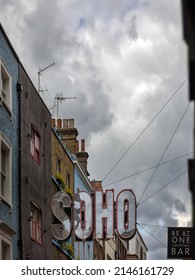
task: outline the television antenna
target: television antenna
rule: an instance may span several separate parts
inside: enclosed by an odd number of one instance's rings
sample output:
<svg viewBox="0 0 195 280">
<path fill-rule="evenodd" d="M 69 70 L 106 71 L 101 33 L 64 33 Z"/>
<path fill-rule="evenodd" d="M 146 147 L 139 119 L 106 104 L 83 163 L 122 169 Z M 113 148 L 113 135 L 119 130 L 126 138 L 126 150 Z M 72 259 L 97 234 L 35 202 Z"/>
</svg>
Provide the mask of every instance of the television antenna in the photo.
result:
<svg viewBox="0 0 195 280">
<path fill-rule="evenodd" d="M 45 91 L 49 91 L 47 89 L 43 90 L 41 88 L 40 83 L 40 79 L 42 75 L 42 72 L 46 71 L 47 69 L 55 65 L 55 62 L 52 63 L 48 65 L 43 68 L 39 68 L 38 75 L 38 91 L 39 93 L 43 93 Z"/>
<path fill-rule="evenodd" d="M 62 92 L 59 93 L 58 92 L 54 98 L 54 105 L 49 109 L 52 110 L 53 108 L 53 114 L 52 114 L 54 117 L 55 109 L 56 107 L 57 109 L 57 113 L 56 111 L 57 118 L 58 120 L 59 114 L 59 106 L 60 102 L 62 105 L 62 101 L 70 100 L 75 99 L 77 98 L 75 97 L 64 97 Z"/>
</svg>

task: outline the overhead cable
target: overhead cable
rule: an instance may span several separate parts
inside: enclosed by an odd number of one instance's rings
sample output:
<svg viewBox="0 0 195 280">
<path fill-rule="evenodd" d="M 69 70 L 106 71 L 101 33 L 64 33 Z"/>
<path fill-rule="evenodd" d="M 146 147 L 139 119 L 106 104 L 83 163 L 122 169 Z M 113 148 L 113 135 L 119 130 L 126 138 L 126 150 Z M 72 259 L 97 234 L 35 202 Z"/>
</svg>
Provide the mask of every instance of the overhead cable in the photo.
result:
<svg viewBox="0 0 195 280">
<path fill-rule="evenodd" d="M 116 183 L 117 183 L 124 180 L 129 178 L 143 173 L 150 170 L 155 168 L 157 165 L 154 165 L 154 166 L 144 169 L 135 173 L 133 173 L 127 176 L 120 179 L 114 181 L 105 185 L 103 185 L 103 188 L 113 184 Z M 158 164 L 159 167 L 160 166 L 171 162 L 182 158 L 189 155 L 194 153 L 194 151 L 187 153 L 179 156 L 175 158 L 168 160 Z"/>
<path fill-rule="evenodd" d="M 102 180 L 102 182 L 107 178 L 114 169 L 125 156 L 134 145 L 145 132 L 152 123 L 163 110 L 174 97 L 179 91 L 181 89 L 188 79 L 185 79 L 182 83 L 173 94 L 163 106 L 160 110 L 153 118 L 144 129 L 139 135 L 133 142 L 125 152 L 119 159 L 115 164 L 105 176 Z"/>
<path fill-rule="evenodd" d="M 142 226 L 139 224 L 137 225 L 139 226 L 151 236 L 158 242 L 163 246 L 166 248 L 167 248 L 167 246 L 154 236 L 151 232 L 147 230 Z"/>
<path fill-rule="evenodd" d="M 143 197 L 153 178 L 162 160 L 170 145 L 180 125 L 190 105 L 190 103 L 189 103 L 186 108 L 180 119 L 178 124 L 175 129 L 166 147 L 165 148 L 165 149 L 160 158 L 160 160 L 159 160 L 157 165 L 156 166 L 154 171 L 151 176 L 149 181 L 146 186 L 139 200 L 138 204 L 138 206 Z"/>
<path fill-rule="evenodd" d="M 170 184 L 176 180 L 180 177 L 187 173 L 189 171 L 187 170 L 186 170 L 180 174 L 172 180 L 166 184 L 158 190 L 148 197 L 145 199 L 141 201 L 143 202 L 141 202 L 136 206 L 138 207 L 149 199 L 155 195 Z"/>
</svg>

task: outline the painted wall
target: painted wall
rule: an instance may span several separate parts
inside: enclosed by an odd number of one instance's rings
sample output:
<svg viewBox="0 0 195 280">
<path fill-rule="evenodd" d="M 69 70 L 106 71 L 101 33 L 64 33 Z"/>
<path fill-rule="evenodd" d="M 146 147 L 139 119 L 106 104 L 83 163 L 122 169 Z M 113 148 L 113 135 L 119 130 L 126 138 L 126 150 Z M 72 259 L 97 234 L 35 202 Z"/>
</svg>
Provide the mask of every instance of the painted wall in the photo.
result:
<svg viewBox="0 0 195 280">
<path fill-rule="evenodd" d="M 84 173 L 77 160 L 72 161 L 74 162 L 74 192 L 76 193 L 79 191 L 85 191 L 89 193 L 92 191 L 90 187 L 90 183 L 89 183 L 88 179 Z M 74 248 L 75 259 L 79 259 L 84 260 L 84 259 L 89 260 L 93 260 L 93 241 L 76 241 L 75 239 Z"/>
<path fill-rule="evenodd" d="M 19 203 L 19 166 L 18 162 L 19 158 L 19 103 L 17 91 L 18 71 L 18 59 L 1 25 L 0 26 L 0 56 L 10 75 L 12 80 L 12 109 L 10 113 L 2 103 L 0 106 L 0 132 L 7 140 L 11 144 L 12 152 L 12 207 L 3 201 L 1 202 L 0 207 L 0 220 L 4 222 L 11 228 L 16 232 L 13 236 L 13 259 L 19 259 L 18 250 L 18 245 L 17 245 L 19 237 L 18 233 L 19 231 L 19 213 L 18 209 Z"/>
<path fill-rule="evenodd" d="M 111 239 L 105 242 L 105 259 L 108 260 L 115 260 L 115 253 L 116 247 L 115 240 Z"/>
<path fill-rule="evenodd" d="M 136 256 L 137 259 L 141 259 L 141 249 L 142 247 L 143 252 L 143 256 L 142 258 L 147 259 L 147 250 L 148 250 L 145 243 L 144 242 L 141 235 L 137 229 L 135 236 L 129 241 L 129 249 L 128 253 L 129 257 L 128 256 L 129 260 L 131 258 L 130 255 L 132 255 Z"/>
<path fill-rule="evenodd" d="M 22 247 L 22 258 L 25 259 L 27 258 L 35 260 L 42 259 L 52 259 L 51 249 L 52 245 L 51 224 L 51 179 L 52 175 L 51 168 L 51 116 L 49 111 L 31 81 L 22 65 L 20 65 L 20 82 L 22 86 L 22 90 L 20 93 L 21 121 L 21 201 L 21 207 L 22 241 L 21 239 Z M 30 221 L 29 219 L 31 211 L 31 203 L 35 203 L 41 209 L 42 223 L 42 231 L 43 243 L 41 246 L 31 238 L 30 227 Z M 31 133 L 31 128 L 32 124 L 36 129 L 40 136 L 40 163 L 38 164 L 33 158 L 30 151 Z"/>
</svg>

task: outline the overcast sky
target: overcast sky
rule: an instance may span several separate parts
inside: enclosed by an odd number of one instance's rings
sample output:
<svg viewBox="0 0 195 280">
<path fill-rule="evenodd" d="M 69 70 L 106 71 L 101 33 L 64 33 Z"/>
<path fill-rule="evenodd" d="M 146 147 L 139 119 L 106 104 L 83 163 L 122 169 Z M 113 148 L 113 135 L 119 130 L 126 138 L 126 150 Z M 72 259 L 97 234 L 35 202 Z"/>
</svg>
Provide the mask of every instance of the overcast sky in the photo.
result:
<svg viewBox="0 0 195 280">
<path fill-rule="evenodd" d="M 88 168 L 90 175 L 90 179 L 103 180 L 103 185 L 109 189 L 114 188 L 116 193 L 125 188 L 131 188 L 136 195 L 138 206 L 137 220 L 140 224 L 139 229 L 148 248 L 148 259 L 166 259 L 167 253 L 167 227 L 174 226 L 189 226 L 191 221 L 191 198 L 188 185 L 187 168 L 187 161 L 192 155 L 182 156 L 193 151 L 192 128 L 192 122 L 193 104 L 189 106 L 185 114 L 184 113 L 188 105 L 188 81 L 184 82 L 188 78 L 187 67 L 187 50 L 183 37 L 181 10 L 181 0 L 55 0 L 47 0 L 43 1 L 35 0 L 0 0 L 0 20 L 20 59 L 36 87 L 38 79 L 38 70 L 54 62 L 55 66 L 42 73 L 41 82 L 42 89 L 49 89 L 42 96 L 49 109 L 53 106 L 56 94 L 61 93 L 65 97 L 75 96 L 76 100 L 67 100 L 59 106 L 59 118 L 74 118 L 79 134 L 78 139 L 86 138 L 86 149 L 89 154 Z M 133 176 L 129 176 L 161 163 L 165 163 L 157 167 Z M 168 101 L 181 85 L 180 89 L 168 103 Z M 50 112 L 56 117 L 56 108 Z"/>
</svg>

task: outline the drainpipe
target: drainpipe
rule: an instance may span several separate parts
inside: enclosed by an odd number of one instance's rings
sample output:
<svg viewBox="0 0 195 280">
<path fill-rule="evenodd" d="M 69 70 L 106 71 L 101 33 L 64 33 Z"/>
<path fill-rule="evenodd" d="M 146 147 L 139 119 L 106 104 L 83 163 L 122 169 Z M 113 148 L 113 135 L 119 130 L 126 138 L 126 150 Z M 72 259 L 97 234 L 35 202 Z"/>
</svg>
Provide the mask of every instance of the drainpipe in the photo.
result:
<svg viewBox="0 0 195 280">
<path fill-rule="evenodd" d="M 23 258 L 23 250 L 22 233 L 22 224 L 21 219 L 22 221 L 21 200 L 21 101 L 22 85 L 19 81 L 17 84 L 18 100 L 20 101 L 18 102 L 19 118 L 18 128 L 19 138 L 19 144 L 18 142 L 19 150 L 19 154 L 18 159 L 19 163 L 18 168 L 18 176 L 19 180 L 18 185 L 19 203 L 19 238 L 18 243 L 19 255 L 19 259 L 22 260 Z M 18 81 L 20 78 L 20 65 L 17 67 L 19 68 L 18 73 L 19 71 L 19 77 Z"/>
</svg>

